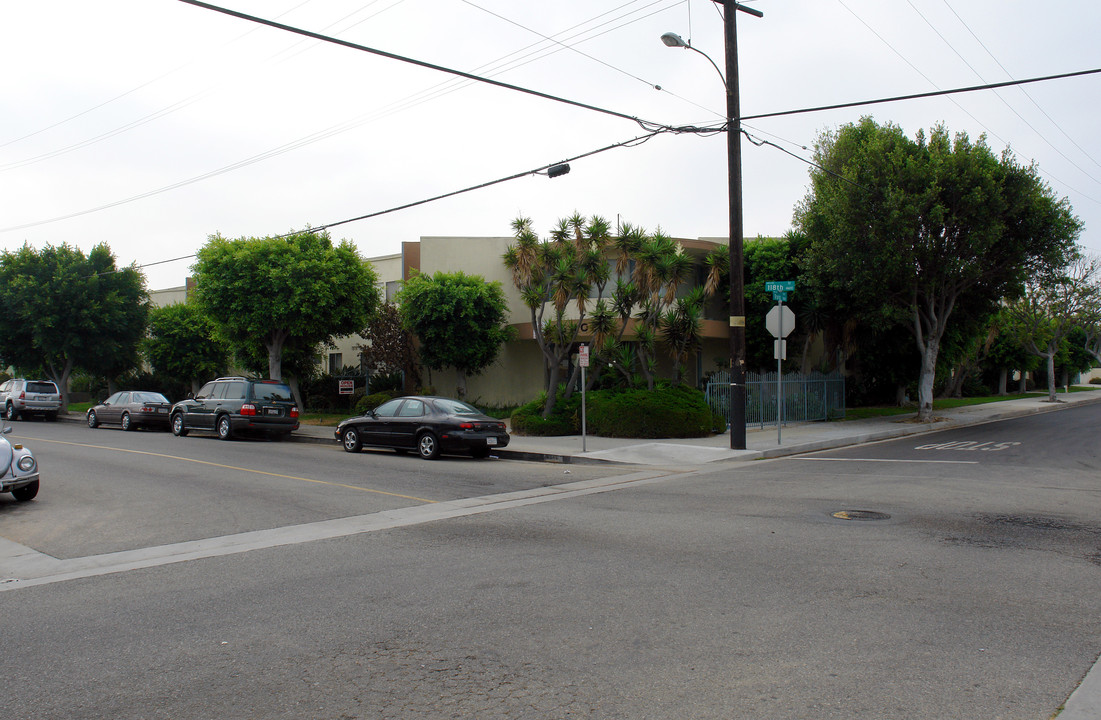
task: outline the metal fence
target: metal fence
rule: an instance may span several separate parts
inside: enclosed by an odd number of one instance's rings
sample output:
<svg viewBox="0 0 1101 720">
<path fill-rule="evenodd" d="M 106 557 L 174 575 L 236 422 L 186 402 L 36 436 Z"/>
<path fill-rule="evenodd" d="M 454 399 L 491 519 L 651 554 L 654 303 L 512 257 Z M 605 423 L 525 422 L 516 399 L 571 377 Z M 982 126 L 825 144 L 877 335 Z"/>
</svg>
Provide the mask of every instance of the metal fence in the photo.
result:
<svg viewBox="0 0 1101 720">
<path fill-rule="evenodd" d="M 845 414 L 845 379 L 839 372 L 827 374 L 815 372 L 807 375 L 788 373 L 783 376 L 784 422 L 799 422 L 843 418 Z M 779 406 L 778 398 L 777 373 L 747 373 L 746 392 L 746 425 L 758 424 L 762 427 L 776 424 Z M 711 376 L 705 388 L 706 399 L 712 410 L 726 417 L 729 425 L 730 389 L 729 371 L 722 371 Z"/>
</svg>

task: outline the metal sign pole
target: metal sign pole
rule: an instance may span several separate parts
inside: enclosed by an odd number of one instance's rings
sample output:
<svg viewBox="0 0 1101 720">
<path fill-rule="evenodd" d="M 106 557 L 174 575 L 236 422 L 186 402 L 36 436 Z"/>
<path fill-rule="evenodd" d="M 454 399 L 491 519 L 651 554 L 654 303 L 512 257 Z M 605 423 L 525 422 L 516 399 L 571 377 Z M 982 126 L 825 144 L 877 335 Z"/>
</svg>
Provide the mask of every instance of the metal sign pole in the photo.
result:
<svg viewBox="0 0 1101 720">
<path fill-rule="evenodd" d="M 779 314 L 779 333 L 780 337 L 776 340 L 777 348 L 777 402 L 778 406 L 777 425 L 777 440 L 779 446 L 782 443 L 781 436 L 781 430 L 783 419 L 784 410 L 782 364 L 784 353 L 785 337 L 783 325 L 783 300 L 778 300 Z"/>
</svg>

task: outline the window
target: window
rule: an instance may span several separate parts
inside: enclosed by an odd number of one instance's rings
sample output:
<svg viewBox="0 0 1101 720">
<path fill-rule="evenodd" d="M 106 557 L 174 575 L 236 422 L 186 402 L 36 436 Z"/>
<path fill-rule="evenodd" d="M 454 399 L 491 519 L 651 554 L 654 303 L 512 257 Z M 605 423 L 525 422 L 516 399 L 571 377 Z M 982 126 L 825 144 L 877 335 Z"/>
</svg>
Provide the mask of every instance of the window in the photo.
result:
<svg viewBox="0 0 1101 720">
<path fill-rule="evenodd" d="M 399 407 L 404 400 L 399 398 L 385 402 L 374 410 L 376 416 L 389 418 L 395 416 Z"/>
<path fill-rule="evenodd" d="M 340 373 L 343 368 L 343 364 L 342 353 L 329 353 L 329 374 L 336 375 Z"/>
<path fill-rule="evenodd" d="M 215 388 L 216 383 L 215 385 L 214 381 L 209 383 L 205 384 L 195 396 L 195 399 L 206 399 L 211 397 Z"/>
<path fill-rule="evenodd" d="M 236 400 L 245 399 L 246 382 L 236 381 L 234 382 L 225 383 L 225 392 L 223 397 L 227 399 Z"/>
<path fill-rule="evenodd" d="M 399 417 L 419 417 L 425 415 L 425 409 L 423 401 L 410 399 L 405 402 L 399 413 Z"/>
</svg>

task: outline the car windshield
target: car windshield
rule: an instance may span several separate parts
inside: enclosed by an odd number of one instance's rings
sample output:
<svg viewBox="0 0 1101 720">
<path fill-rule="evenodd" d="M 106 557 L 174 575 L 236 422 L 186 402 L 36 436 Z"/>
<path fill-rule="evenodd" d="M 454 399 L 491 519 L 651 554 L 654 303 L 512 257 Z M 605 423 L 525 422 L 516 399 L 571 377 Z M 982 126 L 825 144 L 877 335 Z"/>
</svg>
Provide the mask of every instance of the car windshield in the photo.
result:
<svg viewBox="0 0 1101 720">
<path fill-rule="evenodd" d="M 253 392 L 255 399 L 265 401 L 292 401 L 293 397 L 288 386 L 282 384 L 270 383 L 255 383 Z"/>
<path fill-rule="evenodd" d="M 167 399 L 163 394 L 152 392 L 135 392 L 132 396 L 132 401 L 140 403 L 168 403 Z"/>
<path fill-rule="evenodd" d="M 440 410 L 448 414 L 457 415 L 481 415 L 482 413 L 477 409 L 463 402 L 452 399 L 438 399 L 434 402 Z"/>
</svg>

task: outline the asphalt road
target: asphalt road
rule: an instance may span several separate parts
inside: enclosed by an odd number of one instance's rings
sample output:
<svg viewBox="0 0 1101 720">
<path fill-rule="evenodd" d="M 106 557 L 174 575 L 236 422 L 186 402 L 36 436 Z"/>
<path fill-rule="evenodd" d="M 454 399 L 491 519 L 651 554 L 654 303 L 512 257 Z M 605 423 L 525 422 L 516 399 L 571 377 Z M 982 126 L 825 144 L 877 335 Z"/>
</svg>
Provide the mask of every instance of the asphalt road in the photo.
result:
<svg viewBox="0 0 1101 720">
<path fill-rule="evenodd" d="M 58 559 L 206 538 L 209 554 L 28 585 L 0 585 L 0 650 L 6 676 L 0 716 L 18 718 L 1050 718 L 1101 653 L 1101 454 L 1091 436 L 1101 417 L 1096 405 L 1017 420 L 784 460 L 707 466 L 692 472 L 576 467 L 456 459 L 433 463 L 376 453 L 353 457 L 331 448 L 160 437 L 29 424 L 16 426 L 50 469 L 39 501 L 0 504 L 0 536 Z M 218 552 L 217 537 L 252 527 L 261 541 L 293 523 L 316 529 L 328 519 L 348 531 L 255 544 L 249 552 Z M 354 526 L 380 516 L 399 523 Z"/>
</svg>

